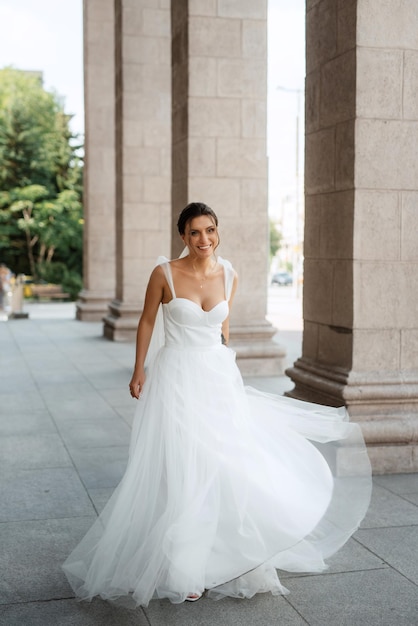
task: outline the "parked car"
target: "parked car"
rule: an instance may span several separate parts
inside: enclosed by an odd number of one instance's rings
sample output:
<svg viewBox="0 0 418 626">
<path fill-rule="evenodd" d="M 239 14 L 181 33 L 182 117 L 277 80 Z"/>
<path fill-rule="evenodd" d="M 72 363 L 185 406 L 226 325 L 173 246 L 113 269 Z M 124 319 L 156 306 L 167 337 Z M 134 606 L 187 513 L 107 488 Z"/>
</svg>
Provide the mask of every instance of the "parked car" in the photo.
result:
<svg viewBox="0 0 418 626">
<path fill-rule="evenodd" d="M 281 271 L 276 273 L 272 276 L 271 283 L 273 285 L 285 286 L 292 285 L 293 283 L 293 279 L 291 274 L 285 271 Z"/>
</svg>

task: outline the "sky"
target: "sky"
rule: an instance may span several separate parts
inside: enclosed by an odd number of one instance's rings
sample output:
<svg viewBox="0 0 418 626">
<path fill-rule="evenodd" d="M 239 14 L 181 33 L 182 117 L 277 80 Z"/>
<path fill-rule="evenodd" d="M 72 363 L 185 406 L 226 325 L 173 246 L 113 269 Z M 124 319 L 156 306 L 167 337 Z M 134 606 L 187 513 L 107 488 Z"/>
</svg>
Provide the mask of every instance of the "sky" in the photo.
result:
<svg viewBox="0 0 418 626">
<path fill-rule="evenodd" d="M 278 216 L 283 202 L 294 205 L 296 196 L 296 187 L 299 187 L 299 197 L 303 202 L 304 124 L 305 37 L 305 0 L 269 0 L 268 25 L 268 116 L 267 135 L 269 166 L 269 213 L 273 216 Z M 298 180 L 296 176 L 296 138 L 298 134 Z M 297 134 L 297 117 L 299 130 Z"/>
<path fill-rule="evenodd" d="M 43 71 L 45 89 L 56 91 L 64 100 L 66 113 L 74 115 L 71 124 L 74 133 L 83 133 L 83 89 L 82 0 L 0 0 L 0 68 L 10 65 L 18 69 Z M 291 203 L 296 194 L 296 120 L 299 111 L 299 174 L 303 167 L 303 94 L 305 69 L 304 52 L 304 22 L 305 0 L 268 0 L 269 11 L 268 16 L 269 51 L 268 57 L 268 149 L 270 178 L 269 189 L 269 210 L 273 214 L 287 197 Z M 302 176 L 299 175 L 299 186 L 303 185 Z"/>
<path fill-rule="evenodd" d="M 83 67 L 82 0 L 0 0 L 0 68 L 11 66 L 18 69 L 43 71 L 44 87 L 49 91 L 55 90 L 65 101 L 65 112 L 76 115 L 72 122 L 72 130 L 78 133 L 83 132 L 84 123 L 83 116 Z"/>
</svg>

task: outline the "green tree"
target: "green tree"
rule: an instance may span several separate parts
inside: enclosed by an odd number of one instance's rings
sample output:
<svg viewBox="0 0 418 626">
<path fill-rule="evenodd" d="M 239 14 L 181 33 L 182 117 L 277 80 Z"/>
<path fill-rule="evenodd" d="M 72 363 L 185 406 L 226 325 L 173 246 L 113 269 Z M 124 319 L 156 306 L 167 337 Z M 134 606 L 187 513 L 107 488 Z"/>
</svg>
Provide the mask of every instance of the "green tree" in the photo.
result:
<svg viewBox="0 0 418 626">
<path fill-rule="evenodd" d="M 269 221 L 269 229 L 270 251 L 270 261 L 281 247 L 282 236 L 281 232 L 277 228 L 276 224 L 271 218 Z"/>
<path fill-rule="evenodd" d="M 82 262 L 82 161 L 79 155 L 80 148 L 69 128 L 70 117 L 64 111 L 63 104 L 57 95 L 44 90 L 39 77 L 7 68 L 0 71 L 0 260 L 8 265 L 16 273 L 31 273 L 36 280 L 40 278 L 68 284 L 73 296 L 81 286 Z"/>
</svg>

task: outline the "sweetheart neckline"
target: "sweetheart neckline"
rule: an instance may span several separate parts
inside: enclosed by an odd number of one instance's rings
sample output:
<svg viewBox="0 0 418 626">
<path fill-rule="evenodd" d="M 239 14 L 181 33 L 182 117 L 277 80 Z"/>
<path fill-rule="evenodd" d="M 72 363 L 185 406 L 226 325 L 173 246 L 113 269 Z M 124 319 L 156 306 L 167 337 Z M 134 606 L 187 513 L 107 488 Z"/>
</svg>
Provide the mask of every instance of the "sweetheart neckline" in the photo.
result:
<svg viewBox="0 0 418 626">
<path fill-rule="evenodd" d="M 176 296 L 169 301 L 165 303 L 162 304 L 167 305 L 176 300 L 183 300 L 187 302 L 189 302 L 195 305 L 198 309 L 204 313 L 209 313 L 211 312 L 221 304 L 225 302 L 227 303 L 226 299 L 222 300 L 215 305 L 210 309 L 206 311 L 196 302 L 188 298 L 178 297 Z"/>
</svg>

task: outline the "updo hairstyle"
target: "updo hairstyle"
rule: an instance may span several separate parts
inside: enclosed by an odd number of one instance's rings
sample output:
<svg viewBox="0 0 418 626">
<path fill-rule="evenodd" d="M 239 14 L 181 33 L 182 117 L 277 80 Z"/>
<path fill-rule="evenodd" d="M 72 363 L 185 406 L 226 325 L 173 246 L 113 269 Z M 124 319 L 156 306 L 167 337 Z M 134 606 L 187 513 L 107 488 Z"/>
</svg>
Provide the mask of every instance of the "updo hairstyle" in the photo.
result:
<svg viewBox="0 0 418 626">
<path fill-rule="evenodd" d="M 214 211 L 207 205 L 203 203 L 199 202 L 192 202 L 185 207 L 180 214 L 178 220 L 177 225 L 178 231 L 180 235 L 185 235 L 185 228 L 188 222 L 194 218 L 206 215 L 212 218 L 217 228 L 218 225 L 218 219 Z"/>
</svg>

